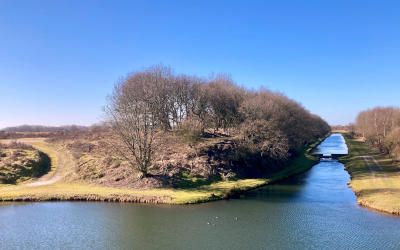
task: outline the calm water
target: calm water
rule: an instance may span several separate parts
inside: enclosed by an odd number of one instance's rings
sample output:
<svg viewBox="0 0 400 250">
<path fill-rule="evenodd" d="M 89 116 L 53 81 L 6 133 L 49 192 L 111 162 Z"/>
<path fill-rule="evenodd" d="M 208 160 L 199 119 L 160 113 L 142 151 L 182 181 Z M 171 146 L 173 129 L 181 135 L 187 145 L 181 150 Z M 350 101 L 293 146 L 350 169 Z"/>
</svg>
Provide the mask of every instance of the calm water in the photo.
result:
<svg viewBox="0 0 400 250">
<path fill-rule="evenodd" d="M 334 154 L 343 155 L 348 154 L 348 148 L 345 142 L 345 141 L 344 137 L 340 134 L 332 134 L 332 135 L 324 140 L 324 142 L 319 145 L 313 153 L 318 154 Z"/>
<path fill-rule="evenodd" d="M 130 204 L 56 202 L 52 203 L 9 204 L 0 206 L 0 249 L 7 249 L 152 249 L 400 249 L 400 218 L 376 213 L 359 207 L 351 190 L 347 186 L 349 177 L 342 164 L 335 162 L 322 162 L 307 173 L 278 184 L 269 186 L 247 194 L 244 199 L 218 202 L 188 206 L 163 206 Z M 320 146 L 320 150 L 337 150 L 345 148 L 342 136 L 334 135 Z M 333 141 L 337 142 L 337 147 L 333 147 Z"/>
</svg>

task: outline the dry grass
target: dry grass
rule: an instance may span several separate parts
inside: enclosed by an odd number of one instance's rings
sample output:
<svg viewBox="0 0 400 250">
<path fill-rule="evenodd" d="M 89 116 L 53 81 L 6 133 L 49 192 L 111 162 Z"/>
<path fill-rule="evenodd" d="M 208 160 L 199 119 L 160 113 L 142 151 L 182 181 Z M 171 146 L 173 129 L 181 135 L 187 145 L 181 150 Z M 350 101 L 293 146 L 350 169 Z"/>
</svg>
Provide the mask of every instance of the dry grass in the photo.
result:
<svg viewBox="0 0 400 250">
<path fill-rule="evenodd" d="M 15 141 L 0 141 L 0 182 L 5 183 L 21 183 L 41 176 L 45 174 L 49 171 L 50 167 L 50 160 L 47 155 L 42 153 L 30 145 Z"/>
<path fill-rule="evenodd" d="M 49 185 L 33 187 L 21 185 L 0 185 L 0 201 L 38 201 L 61 200 L 79 200 L 102 201 L 131 202 L 159 203 L 178 204 L 187 204 L 204 202 L 221 199 L 229 198 L 241 193 L 288 177 L 292 175 L 301 173 L 311 168 L 318 161 L 314 157 L 310 156 L 306 150 L 299 157 L 292 161 L 290 165 L 281 171 L 267 178 L 261 179 L 245 179 L 233 181 L 222 181 L 191 188 L 174 189 L 170 188 L 142 189 L 115 188 L 81 183 L 70 183 L 60 182 Z M 48 144 L 42 140 L 35 139 L 28 142 L 44 152 L 49 153 L 52 161 L 57 163 L 57 152 Z"/>
<path fill-rule="evenodd" d="M 51 170 L 45 175 L 49 177 L 50 177 L 54 175 L 56 172 L 58 168 L 58 160 L 59 162 L 58 152 L 56 148 L 50 144 L 46 142 L 45 143 L 45 138 L 29 138 L 27 139 L 21 139 L 17 140 L 31 145 L 42 152 L 43 152 L 49 156 L 51 160 Z"/>
<path fill-rule="evenodd" d="M 293 166 L 291 170 L 287 169 L 272 177 L 267 179 L 246 179 L 234 181 L 223 181 L 201 186 L 196 188 L 184 189 L 161 188 L 155 189 L 139 189 L 115 188 L 78 183 L 59 183 L 45 186 L 33 187 L 29 187 L 21 185 L 0 185 L 0 201 L 37 201 L 60 200 L 80 200 L 134 202 L 167 203 L 172 204 L 186 204 L 197 203 L 227 198 L 233 193 L 242 192 L 256 188 L 298 172 L 305 169 L 294 169 Z"/>
<path fill-rule="evenodd" d="M 171 204 L 186 204 L 197 203 L 227 198 L 238 193 L 253 189 L 307 170 L 315 164 L 315 159 L 303 155 L 297 159 L 286 169 L 266 179 L 246 179 L 234 181 L 222 181 L 194 188 L 186 189 L 173 189 L 169 188 L 149 189 L 140 190 L 136 189 L 112 188 L 93 185 L 74 183 L 59 183 L 45 186 L 35 187 L 30 187 L 19 185 L 0 185 L 0 200 L 5 201 L 37 201 L 60 200 L 81 200 L 104 201 L 131 202 L 166 203 Z"/>
<path fill-rule="evenodd" d="M 359 204 L 376 210 L 388 213 L 400 215 L 400 170 L 399 163 L 392 160 L 387 156 L 378 153 L 369 148 L 368 145 L 361 140 L 347 138 L 346 139 L 349 149 L 350 154 L 346 157 L 343 160 L 348 170 L 352 177 L 351 186 L 355 193 L 356 193 Z"/>
<path fill-rule="evenodd" d="M 0 140 L 0 143 L 4 143 L 6 144 L 15 142 L 15 141 L 24 143 L 32 146 L 36 149 L 48 155 L 51 160 L 51 168 L 49 172 L 44 177 L 44 179 L 49 178 L 51 178 L 57 171 L 59 163 L 59 155 L 58 157 L 59 152 L 55 146 L 45 142 L 46 138 L 21 138 L 23 139 L 11 140 Z M 32 180 L 28 180 L 28 182 L 30 181 Z"/>
<path fill-rule="evenodd" d="M 147 189 L 141 190 L 118 188 L 103 187 L 99 186 L 85 184 L 71 183 L 61 183 L 44 186 L 34 187 L 29 187 L 17 185 L 0 185 L 0 201 L 37 201 L 60 200 L 86 200 L 97 201 L 142 202 L 158 203 L 181 204 L 197 203 L 225 198 L 226 194 L 233 189 L 245 190 L 266 184 L 268 180 L 258 179 L 247 179 L 245 180 L 226 182 L 220 182 L 194 189 L 186 190 L 161 188 L 163 189 Z"/>
</svg>

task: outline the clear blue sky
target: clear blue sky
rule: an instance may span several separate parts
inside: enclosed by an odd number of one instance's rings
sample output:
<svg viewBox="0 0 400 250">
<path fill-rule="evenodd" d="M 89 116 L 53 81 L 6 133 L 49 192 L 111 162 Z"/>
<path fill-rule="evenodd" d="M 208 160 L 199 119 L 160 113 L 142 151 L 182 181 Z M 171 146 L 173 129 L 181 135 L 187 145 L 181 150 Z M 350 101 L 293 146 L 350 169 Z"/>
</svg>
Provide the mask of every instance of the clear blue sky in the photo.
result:
<svg viewBox="0 0 400 250">
<path fill-rule="evenodd" d="M 400 105 L 400 1 L 339 1 L 215 1 L 99 1 L 57 0 L 46 1 L 0 0 L 0 127 L 22 124 L 60 125 L 65 124 L 90 124 L 103 119 L 102 109 L 115 81 L 129 72 L 160 63 L 171 66 L 179 73 L 195 74 L 202 76 L 220 72 L 230 73 L 237 82 L 250 88 L 262 86 L 282 92 L 301 103 L 312 112 L 320 115 L 332 124 L 343 124 L 353 121 L 358 111 L 377 105 Z"/>
</svg>

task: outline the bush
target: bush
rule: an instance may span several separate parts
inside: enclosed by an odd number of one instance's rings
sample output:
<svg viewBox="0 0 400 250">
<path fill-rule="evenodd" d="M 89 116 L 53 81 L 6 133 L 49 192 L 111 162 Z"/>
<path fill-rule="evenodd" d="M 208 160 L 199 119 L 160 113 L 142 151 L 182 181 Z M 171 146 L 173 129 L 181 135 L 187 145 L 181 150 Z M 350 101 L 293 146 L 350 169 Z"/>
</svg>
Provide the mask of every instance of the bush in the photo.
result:
<svg viewBox="0 0 400 250">
<path fill-rule="evenodd" d="M 181 136 L 184 142 L 190 145 L 192 145 L 196 143 L 201 139 L 203 132 L 203 126 L 201 122 L 196 119 L 189 118 L 182 122 L 178 130 L 179 135 Z"/>
</svg>

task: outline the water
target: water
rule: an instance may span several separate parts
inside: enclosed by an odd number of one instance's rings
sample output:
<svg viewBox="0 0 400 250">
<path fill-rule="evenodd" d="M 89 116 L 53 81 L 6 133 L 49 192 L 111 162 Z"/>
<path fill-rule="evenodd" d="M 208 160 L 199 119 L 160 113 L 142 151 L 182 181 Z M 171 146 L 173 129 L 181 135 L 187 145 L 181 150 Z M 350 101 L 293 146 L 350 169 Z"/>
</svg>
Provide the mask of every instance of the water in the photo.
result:
<svg viewBox="0 0 400 250">
<path fill-rule="evenodd" d="M 341 134 L 332 134 L 332 135 L 324 140 L 316 149 L 313 153 L 315 154 L 328 155 L 333 155 L 331 154 L 340 155 L 344 155 L 348 154 L 348 148 L 345 142 L 345 140 Z"/>
<path fill-rule="evenodd" d="M 357 205 L 354 194 L 347 186 L 349 177 L 342 164 L 333 161 L 320 163 L 308 172 L 280 183 L 250 192 L 242 199 L 186 206 L 164 206 L 136 204 L 90 203 L 77 202 L 17 203 L 0 205 L 0 249 L 184 249 L 400 249 L 400 218 L 372 212 Z M 340 135 L 333 135 L 319 148 L 336 150 L 344 147 Z M 332 146 L 332 140 L 338 141 L 338 148 Z"/>
</svg>

